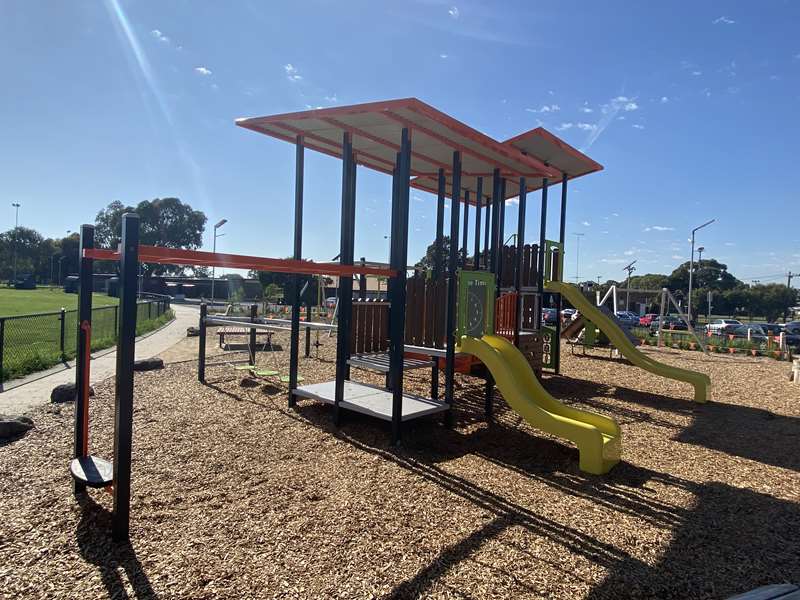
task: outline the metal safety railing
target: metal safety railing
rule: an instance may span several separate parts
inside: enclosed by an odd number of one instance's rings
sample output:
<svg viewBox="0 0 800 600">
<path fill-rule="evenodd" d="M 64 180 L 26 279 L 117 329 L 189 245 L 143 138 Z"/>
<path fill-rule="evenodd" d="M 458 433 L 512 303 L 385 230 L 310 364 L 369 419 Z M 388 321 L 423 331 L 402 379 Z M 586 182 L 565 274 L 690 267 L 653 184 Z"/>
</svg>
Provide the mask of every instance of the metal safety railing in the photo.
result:
<svg viewBox="0 0 800 600">
<path fill-rule="evenodd" d="M 59 311 L 0 317 L 0 382 L 51 367 L 55 364 L 68 360 L 76 355 L 78 310 L 67 310 L 63 308 Z M 94 348 L 108 347 L 116 344 L 119 322 L 119 307 L 115 305 L 92 309 L 92 342 Z M 170 309 L 170 297 L 139 301 L 137 308 L 137 323 L 144 323 L 157 319 Z"/>
</svg>

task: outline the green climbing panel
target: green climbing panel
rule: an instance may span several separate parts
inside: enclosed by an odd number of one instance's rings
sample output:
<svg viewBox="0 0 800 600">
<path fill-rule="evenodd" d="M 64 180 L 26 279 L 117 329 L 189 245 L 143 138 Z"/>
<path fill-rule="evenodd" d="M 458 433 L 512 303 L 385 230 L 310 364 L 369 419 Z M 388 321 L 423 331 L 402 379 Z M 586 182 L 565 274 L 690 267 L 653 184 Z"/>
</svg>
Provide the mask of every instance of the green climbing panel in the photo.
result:
<svg viewBox="0 0 800 600">
<path fill-rule="evenodd" d="M 494 334 L 495 275 L 489 272 L 463 270 L 459 272 L 457 327 L 456 335 L 458 339 L 465 335 L 478 338 L 485 334 Z"/>
</svg>

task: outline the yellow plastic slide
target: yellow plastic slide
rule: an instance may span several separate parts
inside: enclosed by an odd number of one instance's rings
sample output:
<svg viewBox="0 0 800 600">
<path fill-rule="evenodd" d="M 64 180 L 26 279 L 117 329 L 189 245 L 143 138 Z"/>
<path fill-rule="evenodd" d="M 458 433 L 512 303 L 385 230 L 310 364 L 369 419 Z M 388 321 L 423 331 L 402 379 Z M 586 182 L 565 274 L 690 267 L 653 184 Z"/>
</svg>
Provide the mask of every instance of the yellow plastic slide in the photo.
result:
<svg viewBox="0 0 800 600">
<path fill-rule="evenodd" d="M 657 375 L 689 383 L 694 386 L 694 401 L 702 403 L 708 401 L 711 382 L 707 375 L 697 372 L 667 365 L 657 361 L 636 349 L 617 325 L 595 306 L 587 300 L 576 286 L 561 282 L 550 282 L 545 286 L 549 291 L 558 293 L 567 298 L 574 307 L 590 321 L 602 330 L 616 348 L 634 365 Z"/>
<path fill-rule="evenodd" d="M 571 441 L 579 448 L 579 469 L 594 474 L 605 474 L 620 460 L 621 446 L 621 434 L 618 424 L 610 418 L 566 406 L 551 396 L 541 385 L 524 356 L 505 338 L 493 335 L 484 335 L 480 338 L 463 336 L 458 351 L 476 356 L 487 366 L 507 403 L 531 425 L 541 430 Z"/>
</svg>

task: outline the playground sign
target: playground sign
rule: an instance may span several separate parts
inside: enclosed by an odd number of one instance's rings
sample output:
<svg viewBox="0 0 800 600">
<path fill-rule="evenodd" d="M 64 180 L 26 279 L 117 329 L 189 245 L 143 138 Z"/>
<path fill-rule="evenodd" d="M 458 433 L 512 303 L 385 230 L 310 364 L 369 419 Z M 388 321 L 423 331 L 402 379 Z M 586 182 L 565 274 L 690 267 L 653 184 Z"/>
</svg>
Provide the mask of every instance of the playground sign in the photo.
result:
<svg viewBox="0 0 800 600">
<path fill-rule="evenodd" d="M 460 338 L 465 335 L 478 338 L 485 334 L 494 334 L 495 275 L 490 272 L 461 270 L 459 274 L 458 299 L 458 315 L 456 336 Z"/>
</svg>

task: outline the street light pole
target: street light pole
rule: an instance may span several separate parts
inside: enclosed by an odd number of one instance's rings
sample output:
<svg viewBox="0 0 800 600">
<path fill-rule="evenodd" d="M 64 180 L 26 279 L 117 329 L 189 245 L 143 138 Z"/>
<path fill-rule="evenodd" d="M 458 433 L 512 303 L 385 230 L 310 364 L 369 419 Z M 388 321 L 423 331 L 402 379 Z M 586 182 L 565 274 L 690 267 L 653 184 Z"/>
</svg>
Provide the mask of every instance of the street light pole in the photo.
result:
<svg viewBox="0 0 800 600">
<path fill-rule="evenodd" d="M 221 227 L 226 223 L 227 223 L 227 219 L 223 219 L 214 225 L 213 230 L 213 253 L 216 253 L 216 239 L 225 234 L 218 234 L 217 230 Z M 211 305 L 213 310 L 215 299 L 214 293 L 215 285 L 215 267 L 212 267 L 212 274 L 211 297 Z"/>
<path fill-rule="evenodd" d="M 576 284 L 580 283 L 579 282 L 579 261 L 580 243 L 580 239 L 586 234 L 582 233 L 572 233 L 576 238 L 577 243 L 576 248 Z"/>
<path fill-rule="evenodd" d="M 693 278 L 694 258 L 695 236 L 697 231 L 715 222 L 715 219 L 712 219 L 707 222 L 697 227 L 692 230 L 691 245 L 691 252 L 689 274 L 689 293 L 687 303 L 687 312 L 690 322 L 692 318 L 692 290 Z"/>
<path fill-rule="evenodd" d="M 17 244 L 18 232 L 17 230 L 19 226 L 18 223 L 19 209 L 21 205 L 20 203 L 12 203 L 12 205 L 15 209 L 15 225 L 14 232 L 13 255 L 13 281 L 16 282 L 17 276 Z"/>
<path fill-rule="evenodd" d="M 627 271 L 626 290 L 626 303 L 625 307 L 626 313 L 629 309 L 630 282 L 631 273 L 636 270 L 633 265 L 638 261 L 634 259 L 634 261 L 622 269 Z"/>
</svg>

